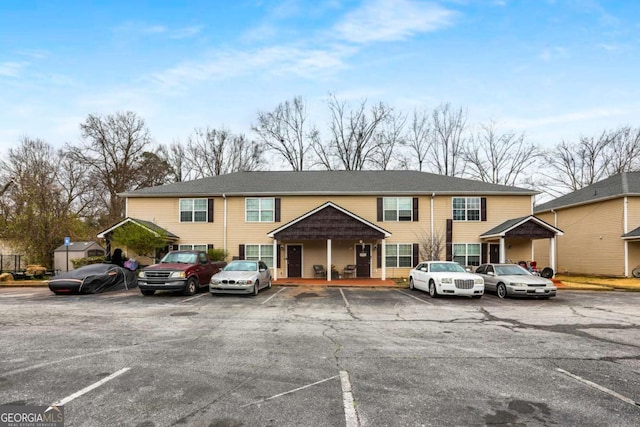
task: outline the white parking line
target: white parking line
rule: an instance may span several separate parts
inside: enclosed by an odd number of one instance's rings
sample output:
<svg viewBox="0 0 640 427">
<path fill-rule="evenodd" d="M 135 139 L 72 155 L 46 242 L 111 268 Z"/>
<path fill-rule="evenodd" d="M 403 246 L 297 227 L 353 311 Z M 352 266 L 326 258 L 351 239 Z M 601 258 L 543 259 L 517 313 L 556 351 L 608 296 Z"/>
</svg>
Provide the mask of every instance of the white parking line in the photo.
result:
<svg viewBox="0 0 640 427">
<path fill-rule="evenodd" d="M 640 406 L 640 403 L 633 400 L 616 392 L 598 384 L 571 373 L 567 371 L 560 368 L 556 368 L 557 371 L 562 373 L 573 378 L 578 381 L 590 386 L 598 390 L 608 394 L 622 401 L 630 404 L 636 406 Z"/>
<path fill-rule="evenodd" d="M 201 294 L 184 299 L 180 301 L 180 303 L 184 303 L 201 297 L 205 295 L 205 293 L 201 293 Z"/>
<path fill-rule="evenodd" d="M 261 305 L 265 304 L 282 292 L 287 288 L 282 287 L 284 288 L 281 289 L 273 295 L 271 296 L 261 303 Z"/>
<path fill-rule="evenodd" d="M 433 303 L 429 302 L 415 296 L 409 294 L 397 289 L 394 289 L 394 291 L 406 296 L 417 300 L 425 304 L 430 305 L 434 305 Z"/>
<path fill-rule="evenodd" d="M 345 304 L 346 308 L 349 308 L 350 306 L 350 305 L 341 287 L 339 290 L 341 294 Z"/>
<path fill-rule="evenodd" d="M 120 370 L 85 388 L 54 403 L 50 405 L 47 411 L 53 407 L 62 406 L 71 401 L 93 390 L 111 380 L 115 378 L 128 371 L 130 368 L 127 367 Z"/>
<path fill-rule="evenodd" d="M 281 393 L 256 401 L 240 406 L 242 408 L 270 400 L 290 394 L 295 392 L 300 391 L 319 384 L 335 379 L 339 377 L 339 374 L 331 377 L 309 384 Z"/>
<path fill-rule="evenodd" d="M 343 403 L 345 414 L 345 422 L 346 427 L 359 427 L 360 424 L 357 415 L 354 403 L 352 388 L 348 372 L 346 371 L 340 371 L 340 375 L 343 399 Z"/>
</svg>

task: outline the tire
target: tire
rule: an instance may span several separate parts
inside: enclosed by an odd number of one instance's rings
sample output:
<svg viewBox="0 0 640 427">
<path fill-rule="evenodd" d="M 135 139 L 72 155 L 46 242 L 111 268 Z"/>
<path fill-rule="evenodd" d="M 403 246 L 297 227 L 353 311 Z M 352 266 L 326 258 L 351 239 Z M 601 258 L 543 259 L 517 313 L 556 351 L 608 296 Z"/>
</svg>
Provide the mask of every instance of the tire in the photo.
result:
<svg viewBox="0 0 640 427">
<path fill-rule="evenodd" d="M 414 282 L 412 277 L 410 277 L 409 282 L 409 289 L 412 290 L 416 290 L 415 285 L 414 287 Z"/>
<path fill-rule="evenodd" d="M 439 296 L 435 282 L 432 280 L 430 280 L 429 285 L 429 295 L 433 298 L 438 298 Z"/>
<path fill-rule="evenodd" d="M 199 286 L 195 278 L 191 277 L 193 278 L 188 279 L 188 280 L 183 291 L 183 295 L 187 296 L 191 296 L 196 294 L 198 290 Z"/>
<path fill-rule="evenodd" d="M 640 267 L 637 267 L 633 269 L 632 272 L 633 277 L 638 278 L 640 278 Z"/>
<path fill-rule="evenodd" d="M 502 283 L 499 283 L 496 288 L 496 293 L 499 298 L 502 299 L 506 298 L 507 294 L 507 290 L 506 286 Z"/>
<path fill-rule="evenodd" d="M 153 296 L 155 294 L 155 290 L 141 289 L 141 292 L 143 296 Z"/>
<path fill-rule="evenodd" d="M 549 267 L 544 267 L 546 268 L 543 268 L 540 274 L 543 278 L 551 279 L 553 277 L 554 273 L 553 269 Z"/>
<path fill-rule="evenodd" d="M 257 280 L 256 283 L 254 285 L 252 294 L 253 296 L 257 296 L 259 292 L 259 283 Z"/>
<path fill-rule="evenodd" d="M 271 289 L 272 285 L 272 280 L 271 276 L 268 280 L 267 289 Z"/>
</svg>

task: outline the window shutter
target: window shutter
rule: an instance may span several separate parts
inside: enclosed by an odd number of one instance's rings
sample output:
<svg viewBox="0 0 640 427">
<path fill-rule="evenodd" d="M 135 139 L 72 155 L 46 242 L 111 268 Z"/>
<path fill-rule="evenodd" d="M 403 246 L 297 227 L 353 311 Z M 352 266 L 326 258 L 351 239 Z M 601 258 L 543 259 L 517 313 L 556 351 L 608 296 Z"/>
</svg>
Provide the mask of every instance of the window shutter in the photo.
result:
<svg viewBox="0 0 640 427">
<path fill-rule="evenodd" d="M 213 250 L 214 248 L 214 244 L 207 244 L 207 248 L 208 252 L 209 250 Z"/>
<path fill-rule="evenodd" d="M 179 245 L 172 245 L 172 250 L 176 251 L 179 250 Z"/>
<path fill-rule="evenodd" d="M 275 204 L 274 221 L 277 222 L 281 222 L 281 199 L 279 198 L 275 198 Z"/>
<path fill-rule="evenodd" d="M 276 249 L 277 251 L 277 268 L 281 268 L 281 249 L 282 245 L 277 245 Z"/>
<path fill-rule="evenodd" d="M 414 243 L 413 246 L 412 251 L 413 249 L 413 265 L 414 267 L 418 265 L 419 261 L 419 245 L 418 243 Z"/>
<path fill-rule="evenodd" d="M 481 217 L 481 221 L 487 221 L 487 214 L 486 197 L 482 197 L 484 198 L 481 198 L 481 214 L 480 212 Z"/>
<path fill-rule="evenodd" d="M 381 245 L 378 245 L 377 256 L 376 254 L 377 262 L 377 268 L 382 268 L 382 254 Z"/>
<path fill-rule="evenodd" d="M 415 222 L 419 221 L 419 216 L 418 199 L 419 198 L 415 197 L 413 199 L 413 221 Z M 417 262 L 416 264 L 413 265 L 417 265 Z"/>
<path fill-rule="evenodd" d="M 245 246 L 244 244 L 240 244 L 239 247 L 239 258 L 240 260 L 244 260 L 245 258 Z"/>
<path fill-rule="evenodd" d="M 485 263 L 487 258 L 487 254 L 488 244 L 486 243 L 482 243 L 481 245 L 480 264 L 484 264 Z"/>
<path fill-rule="evenodd" d="M 211 198 L 207 200 L 207 222 L 211 223 L 214 222 L 214 200 L 215 199 Z"/>
<path fill-rule="evenodd" d="M 383 199 L 381 198 L 377 198 L 377 220 L 378 222 L 382 222 L 383 220 Z"/>
<path fill-rule="evenodd" d="M 452 232 L 453 220 L 451 219 L 447 219 L 446 222 L 446 260 L 449 261 L 453 260 L 452 239 Z"/>
</svg>

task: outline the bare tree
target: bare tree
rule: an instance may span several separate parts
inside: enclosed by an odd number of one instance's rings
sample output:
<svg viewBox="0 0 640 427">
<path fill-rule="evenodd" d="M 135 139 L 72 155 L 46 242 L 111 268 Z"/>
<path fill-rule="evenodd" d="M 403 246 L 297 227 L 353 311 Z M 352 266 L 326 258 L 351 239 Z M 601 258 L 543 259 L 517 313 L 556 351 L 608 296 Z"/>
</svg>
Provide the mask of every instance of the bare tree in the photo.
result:
<svg viewBox="0 0 640 427">
<path fill-rule="evenodd" d="M 640 170 L 640 128 L 635 129 L 628 126 L 623 126 L 615 131 L 615 136 L 609 145 L 607 150 L 608 154 L 604 162 L 607 173 L 610 176 L 619 173 L 629 171 L 636 171 Z"/>
<path fill-rule="evenodd" d="M 417 160 L 419 172 L 423 170 L 423 165 L 433 142 L 431 135 L 431 129 L 430 116 L 428 110 L 422 110 L 414 109 L 413 115 L 406 135 L 404 139 L 404 145 L 409 148 L 412 155 Z"/>
<path fill-rule="evenodd" d="M 404 144 L 404 129 L 407 117 L 401 113 L 390 113 L 387 118 L 381 124 L 379 130 L 375 133 L 373 138 L 375 147 L 372 154 L 370 162 L 373 167 L 380 170 L 386 170 L 391 169 L 394 158 L 400 166 L 403 160 L 398 153 L 398 148 Z"/>
<path fill-rule="evenodd" d="M 306 107 L 302 97 L 298 96 L 291 100 L 280 104 L 271 112 L 258 111 L 258 123 L 251 128 L 259 135 L 260 139 L 265 145 L 273 150 L 295 171 L 300 171 L 305 169 L 307 165 L 307 154 L 313 145 L 318 139 L 318 131 L 313 126 L 308 129 Z"/>
<path fill-rule="evenodd" d="M 472 136 L 464 151 L 464 157 L 467 167 L 466 173 L 469 177 L 480 181 L 514 186 L 522 181 L 524 174 L 534 166 L 536 161 L 543 154 L 537 145 L 527 142 L 523 133 L 517 134 L 510 131 L 500 132 L 492 121 L 489 125 L 480 125 L 480 130 Z"/>
<path fill-rule="evenodd" d="M 334 95 L 330 95 L 328 103 L 331 116 L 330 131 L 331 138 L 325 146 L 318 141 L 314 146 L 314 150 L 320 162 L 326 169 L 361 170 L 372 160 L 372 156 L 376 148 L 374 136 L 383 122 L 388 118 L 392 111 L 390 107 L 381 102 L 373 106 L 367 110 L 366 101 L 362 101 L 356 109 L 350 109 L 345 101 L 339 101 Z"/>
<path fill-rule="evenodd" d="M 247 140 L 244 135 L 234 135 L 226 130 L 208 129 L 195 129 L 193 134 L 188 139 L 184 155 L 184 161 L 189 172 L 188 179 L 195 179 L 241 171 L 250 171 L 259 170 L 262 165 L 262 149 L 259 143 Z"/>
<path fill-rule="evenodd" d="M 72 210 L 79 192 L 71 186 L 63 187 L 59 174 L 62 154 L 56 151 L 43 140 L 24 137 L 18 147 L 9 149 L 8 156 L 0 161 L 0 182 L 8 182 L 2 187 L 5 191 L 0 202 L 6 223 L 4 223 L 3 237 L 9 238 L 27 254 L 30 262 L 39 263 L 48 267 L 52 265 L 53 250 L 62 242 L 65 236 L 86 238 L 86 230 L 83 223 L 77 219 L 77 214 Z"/>
<path fill-rule="evenodd" d="M 467 113 L 461 108 L 454 110 L 449 103 L 441 105 L 432 111 L 432 118 L 431 141 L 429 145 L 429 155 L 427 159 L 429 165 L 434 172 L 442 175 L 455 176 L 462 176 L 464 172 L 464 165 L 462 164 L 465 139 L 465 134 L 467 117 Z"/>
<path fill-rule="evenodd" d="M 441 231 L 428 232 L 425 230 L 421 230 L 416 236 L 419 244 L 420 256 L 420 260 L 440 260 L 443 252 L 446 246 L 446 241 L 445 234 Z"/>
<path fill-rule="evenodd" d="M 572 144 L 563 141 L 550 151 L 545 154 L 549 172 L 544 175 L 547 181 L 547 185 L 551 187 L 550 191 L 561 193 L 574 191 L 585 187 L 608 177 L 609 173 L 606 166 L 610 156 L 609 152 L 613 143 L 617 137 L 617 132 L 605 130 L 598 137 L 590 137 L 582 136 L 577 143 Z"/>
<path fill-rule="evenodd" d="M 68 146 L 68 152 L 75 161 L 88 167 L 94 179 L 95 187 L 94 195 L 101 200 L 106 211 L 104 222 L 110 224 L 124 217 L 124 199 L 117 197 L 118 193 L 137 188 L 138 175 L 146 172 L 141 166 L 142 156 L 152 142 L 144 121 L 132 112 L 124 112 L 105 116 L 89 115 L 85 122 L 80 125 L 83 141 L 80 146 Z"/>
</svg>

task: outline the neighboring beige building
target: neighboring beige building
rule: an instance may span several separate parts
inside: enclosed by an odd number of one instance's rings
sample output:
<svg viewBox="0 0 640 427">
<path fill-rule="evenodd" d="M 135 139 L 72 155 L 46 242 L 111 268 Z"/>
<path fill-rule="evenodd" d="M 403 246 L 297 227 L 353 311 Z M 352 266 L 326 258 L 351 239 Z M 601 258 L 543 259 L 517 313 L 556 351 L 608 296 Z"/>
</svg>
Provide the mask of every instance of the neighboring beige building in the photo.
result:
<svg viewBox="0 0 640 427">
<path fill-rule="evenodd" d="M 355 265 L 355 277 L 406 277 L 410 269 L 420 261 L 429 257 L 430 247 L 441 246 L 440 258 L 454 260 L 465 266 L 476 266 L 483 262 L 506 260 L 532 260 L 534 239 L 545 239 L 548 247 L 560 230 L 532 216 L 533 198 L 538 192 L 526 189 L 413 171 L 306 171 L 302 172 L 243 172 L 143 189 L 120 194 L 126 198 L 127 220 L 146 221 L 171 233 L 173 249 L 206 249 L 214 247 L 226 249 L 231 257 L 263 260 L 271 267 L 276 278 L 318 277 L 313 267 L 318 264 L 328 271 L 332 265 L 335 275 L 345 276 L 347 265 Z M 106 238 L 117 225 L 100 234 Z"/>
<path fill-rule="evenodd" d="M 564 231 L 564 236 L 557 238 L 556 261 L 558 273 L 618 276 L 630 276 L 640 264 L 640 172 L 626 172 L 614 176 L 536 207 L 534 209 L 536 216 Z M 541 245 L 535 244 L 536 252 L 540 261 L 550 263 L 549 252 Z M 640 274 L 638 269 L 635 274 Z"/>
</svg>

